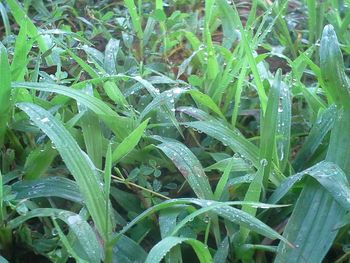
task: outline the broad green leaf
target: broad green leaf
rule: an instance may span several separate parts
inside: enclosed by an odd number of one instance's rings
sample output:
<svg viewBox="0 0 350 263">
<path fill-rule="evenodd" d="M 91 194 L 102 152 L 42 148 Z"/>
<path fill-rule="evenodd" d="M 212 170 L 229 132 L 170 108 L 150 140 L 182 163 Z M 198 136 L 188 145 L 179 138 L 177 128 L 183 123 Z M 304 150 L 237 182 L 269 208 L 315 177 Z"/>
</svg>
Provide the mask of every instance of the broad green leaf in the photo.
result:
<svg viewBox="0 0 350 263">
<path fill-rule="evenodd" d="M 11 33 L 11 28 L 7 13 L 7 11 L 5 7 L 1 2 L 0 5 L 0 12 L 5 30 L 6 36 L 9 36 Z M 1 260 L 1 256 L 0 258 Z"/>
<path fill-rule="evenodd" d="M 96 167 L 97 169 L 102 169 L 103 144 L 104 139 L 101 128 L 100 121 L 97 115 L 90 110 L 84 105 L 78 103 L 78 108 L 80 113 L 83 113 L 83 116 L 80 118 L 79 123 L 82 129 L 83 136 L 87 153 Z M 91 85 L 87 85 L 88 86 L 82 91 L 93 98 L 93 91 Z"/>
<path fill-rule="evenodd" d="M 70 242 L 63 232 L 61 228 L 54 217 L 52 217 L 53 224 L 60 238 L 60 240 L 72 258 L 73 257 L 77 262 L 82 263 L 87 263 L 88 261 L 81 258 L 78 254 L 81 254 L 82 250 L 74 250 L 72 242 Z M 82 257 L 86 258 L 85 257 L 84 254 Z"/>
<path fill-rule="evenodd" d="M 216 263 L 224 263 L 228 262 L 226 260 L 229 252 L 229 248 L 230 244 L 228 237 L 225 237 L 223 241 L 221 243 L 216 252 L 214 256 L 213 262 Z"/>
<path fill-rule="evenodd" d="M 233 164 L 234 159 L 232 157 L 231 159 L 228 163 L 216 187 L 214 194 L 214 199 L 219 201 L 223 193 L 225 187 L 228 181 L 230 172 L 231 172 Z"/>
<path fill-rule="evenodd" d="M 211 98 L 211 97 L 197 90 L 190 90 L 186 92 L 189 93 L 192 97 L 200 106 L 204 106 L 208 108 L 214 112 L 220 117 L 223 119 L 225 119 L 224 115 L 223 114 L 220 109 Z"/>
<path fill-rule="evenodd" d="M 104 89 L 109 98 L 113 100 L 117 105 L 124 106 L 128 105 L 128 103 L 126 99 L 120 90 L 115 82 L 110 81 L 106 81 L 103 86 Z"/>
<path fill-rule="evenodd" d="M 141 40 L 143 39 L 143 33 L 142 29 L 141 20 L 140 14 L 137 13 L 137 9 L 133 0 L 124 0 L 124 3 L 127 8 L 131 18 L 134 29 L 138 38 Z"/>
<path fill-rule="evenodd" d="M 56 147 L 67 167 L 72 174 L 84 199 L 90 214 L 100 234 L 106 239 L 105 233 L 111 231 L 111 224 L 105 226 L 106 206 L 106 202 L 101 185 L 101 180 L 98 176 L 96 169 L 88 157 L 80 148 L 75 140 L 60 122 L 53 116 L 49 112 L 38 106 L 30 103 L 18 103 L 17 106 L 26 113 L 35 124 L 49 137 Z"/>
<path fill-rule="evenodd" d="M 150 111 L 157 109 L 161 106 L 165 105 L 169 108 L 173 108 L 174 103 L 176 98 L 181 94 L 186 92 L 187 90 L 186 89 L 178 88 L 173 88 L 175 89 L 168 90 L 161 93 L 154 98 L 151 103 L 148 104 L 142 112 L 140 116 L 141 121 Z M 173 111 L 171 111 L 171 114 L 174 115 Z"/>
<path fill-rule="evenodd" d="M 0 263 L 9 263 L 4 257 L 0 256 Z"/>
<path fill-rule="evenodd" d="M 291 133 L 291 120 L 292 116 L 291 111 L 292 105 L 291 97 L 289 89 L 285 83 L 281 82 L 281 87 L 279 100 L 278 111 L 278 121 L 276 133 L 276 147 L 280 170 L 283 171 L 286 167 L 289 160 L 290 147 Z"/>
</svg>

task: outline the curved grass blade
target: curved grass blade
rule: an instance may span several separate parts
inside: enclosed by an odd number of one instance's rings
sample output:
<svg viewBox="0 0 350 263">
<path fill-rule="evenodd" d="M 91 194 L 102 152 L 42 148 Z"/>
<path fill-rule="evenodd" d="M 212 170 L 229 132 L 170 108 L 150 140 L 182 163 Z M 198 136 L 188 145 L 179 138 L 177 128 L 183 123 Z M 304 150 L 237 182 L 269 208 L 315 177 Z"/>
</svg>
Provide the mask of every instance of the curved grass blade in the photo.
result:
<svg viewBox="0 0 350 263">
<path fill-rule="evenodd" d="M 302 179 L 305 175 L 309 175 L 319 182 L 333 197 L 344 209 L 350 211 L 350 188 L 345 174 L 339 166 L 331 162 L 323 161 L 306 170 L 302 172 L 289 177 L 284 181 L 281 184 L 274 192 L 269 199 L 269 203 L 276 203 L 292 188 L 294 184 Z"/>
<path fill-rule="evenodd" d="M 257 207 L 276 207 L 276 206 L 258 203 L 244 202 L 237 201 L 231 202 L 217 202 L 210 200 L 205 200 L 193 198 L 184 198 L 180 199 L 174 199 L 165 201 L 150 208 L 145 211 L 139 215 L 128 224 L 118 233 L 115 236 L 111 242 L 116 242 L 121 235 L 125 233 L 136 224 L 145 218 L 158 211 L 170 208 L 170 207 L 188 204 L 197 205 L 205 208 L 199 212 L 194 212 L 199 214 L 207 212 L 212 211 L 218 215 L 223 217 L 235 223 L 240 224 L 244 224 L 248 228 L 250 228 L 255 231 L 272 239 L 280 239 L 287 243 L 291 245 L 287 240 L 280 235 L 274 230 L 259 220 L 243 211 L 230 207 L 230 205 L 243 205 L 243 204 L 256 206 Z M 189 215 L 189 217 L 185 220 L 190 221 L 192 217 L 194 218 L 197 214 L 192 215 L 194 216 Z"/>
<path fill-rule="evenodd" d="M 199 198 L 206 199 L 212 199 L 213 195 L 207 176 L 205 174 L 201 164 L 194 154 L 183 144 L 174 140 L 163 138 L 158 136 L 152 137 L 162 142 L 162 144 L 156 146 L 166 154 L 173 162 L 178 169 L 185 178 L 193 190 Z"/>
<path fill-rule="evenodd" d="M 249 141 L 242 135 L 236 130 L 232 130 L 225 126 L 220 122 L 214 119 L 207 121 L 199 121 L 182 123 L 186 126 L 193 128 L 206 134 L 212 137 L 221 142 L 225 145 L 230 147 L 233 151 L 239 153 L 243 159 L 245 158 L 252 162 L 255 167 L 259 167 L 260 165 L 258 154 L 258 148 L 254 144 Z"/>
<path fill-rule="evenodd" d="M 72 257 L 77 261 L 75 262 L 83 263 L 87 263 L 87 261 L 83 259 L 79 256 L 76 252 L 72 246 L 73 245 L 72 243 L 74 242 L 70 242 L 63 232 L 60 226 L 54 217 L 52 217 L 53 224 L 60 238 L 60 240 L 63 245 L 66 249 L 67 251 L 70 255 Z M 76 251 L 81 254 L 81 250 L 78 251 L 80 252 Z"/>
<path fill-rule="evenodd" d="M 42 91 L 47 92 L 51 92 L 60 94 L 74 99 L 83 105 L 84 105 L 97 114 L 102 115 L 113 117 L 119 117 L 117 113 L 112 110 L 108 105 L 100 100 L 85 93 L 79 90 L 72 89 L 65 86 L 49 83 L 45 83 L 23 82 L 13 82 L 12 85 L 13 88 L 24 88 Z"/>
<path fill-rule="evenodd" d="M 67 224 L 74 234 L 79 241 L 83 248 L 88 262 L 94 262 L 99 263 L 103 256 L 102 250 L 101 246 L 97 240 L 96 235 L 90 225 L 85 221 L 81 217 L 81 216 L 72 212 L 60 209 L 50 208 L 38 208 L 33 210 L 26 213 L 25 215 L 19 216 L 12 220 L 8 222 L 8 227 L 12 228 L 16 228 L 23 223 L 28 220 L 35 217 L 52 217 L 57 218 L 63 221 Z"/>
<path fill-rule="evenodd" d="M 73 176 L 85 201 L 86 205 L 97 228 L 100 234 L 106 239 L 105 234 L 106 232 L 111 233 L 111 224 L 107 225 L 105 220 L 106 212 L 106 201 L 101 185 L 101 181 L 96 172 L 96 169 L 88 157 L 80 148 L 77 143 L 71 135 L 65 128 L 62 123 L 57 120 L 49 112 L 38 106 L 30 103 L 18 103 L 17 106 L 26 113 L 35 124 L 52 140 L 66 165 Z"/>
<path fill-rule="evenodd" d="M 73 181 L 63 177 L 49 177 L 37 180 L 29 181 L 20 181 L 12 185 L 11 188 L 17 200 L 34 198 L 41 197 L 58 197 L 73 201 L 79 203 L 83 203 L 83 199 L 79 191 L 77 184 Z"/>
<path fill-rule="evenodd" d="M 166 237 L 153 247 L 149 253 L 145 262 L 146 263 L 154 263 L 161 262 L 169 250 L 170 250 L 174 247 L 182 243 L 186 243 L 192 247 L 196 253 L 200 263 L 209 263 L 213 262 L 212 259 L 211 255 L 208 250 L 206 246 L 201 242 L 197 240 L 191 238 L 171 237 Z"/>
</svg>

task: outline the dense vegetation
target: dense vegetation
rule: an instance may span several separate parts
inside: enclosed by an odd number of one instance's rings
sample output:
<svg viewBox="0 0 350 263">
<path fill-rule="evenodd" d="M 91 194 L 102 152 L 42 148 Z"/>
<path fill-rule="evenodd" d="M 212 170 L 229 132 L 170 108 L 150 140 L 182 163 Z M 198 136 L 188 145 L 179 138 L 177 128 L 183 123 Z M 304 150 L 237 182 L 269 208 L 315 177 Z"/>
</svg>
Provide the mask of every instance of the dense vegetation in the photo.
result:
<svg viewBox="0 0 350 263">
<path fill-rule="evenodd" d="M 349 218 L 350 204 L 350 83 L 347 76 L 350 50 L 350 0 L 254 0 L 250 1 L 212 0 L 101 1 L 87 0 L 9 0 L 0 2 L 0 156 L 0 262 L 148 262 L 219 262 L 348 262 L 350 258 Z"/>
</svg>

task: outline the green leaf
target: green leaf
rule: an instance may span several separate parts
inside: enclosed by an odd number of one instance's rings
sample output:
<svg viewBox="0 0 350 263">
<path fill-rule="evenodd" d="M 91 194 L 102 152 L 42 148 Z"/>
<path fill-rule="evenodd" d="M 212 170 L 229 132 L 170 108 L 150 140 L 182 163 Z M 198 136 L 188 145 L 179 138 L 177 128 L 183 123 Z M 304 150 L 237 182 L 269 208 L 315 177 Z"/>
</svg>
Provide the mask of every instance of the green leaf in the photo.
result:
<svg viewBox="0 0 350 263">
<path fill-rule="evenodd" d="M 33 22 L 29 20 L 27 15 L 24 11 L 19 3 L 15 0 L 8 0 L 6 2 L 10 10 L 18 25 L 22 25 L 23 19 L 27 19 L 28 35 L 32 38 L 36 38 L 38 43 L 39 48 L 42 53 L 44 53 L 49 50 L 49 47 L 46 42 L 43 36 L 39 34 L 39 31 L 33 23 Z M 53 60 L 51 56 L 51 55 L 46 57 L 46 60 L 49 65 L 53 65 Z"/>
<path fill-rule="evenodd" d="M 24 167 L 24 173 L 25 173 L 24 177 L 26 180 L 30 180 L 37 179 L 41 178 L 46 171 L 49 167 L 54 159 L 57 155 L 57 151 L 56 150 L 52 148 L 52 144 L 49 142 L 44 145 L 33 150 L 28 154 Z"/>
<path fill-rule="evenodd" d="M 8 227 L 12 228 L 16 228 L 26 221 L 32 218 L 37 217 L 52 217 L 57 218 L 63 221 L 67 224 L 74 234 L 82 246 L 88 262 L 100 262 L 103 256 L 102 249 L 100 244 L 97 240 L 96 235 L 91 227 L 87 222 L 83 220 L 81 216 L 72 212 L 60 209 L 48 208 L 37 208 L 33 210 L 26 213 L 25 215 L 19 216 L 12 220 L 8 222 Z"/>
<path fill-rule="evenodd" d="M 153 247 L 149 253 L 145 262 L 146 263 L 152 263 L 161 262 L 161 261 L 170 249 L 182 243 L 186 243 L 192 247 L 196 253 L 200 263 L 210 263 L 212 262 L 212 258 L 206 246 L 201 242 L 197 240 L 189 238 L 171 237 L 166 237 Z"/>
<path fill-rule="evenodd" d="M 310 131 L 308 136 L 303 144 L 301 148 L 298 152 L 293 162 L 293 167 L 297 172 L 301 171 L 313 155 L 322 142 L 328 132 L 330 131 L 334 124 L 336 119 L 335 117 L 337 112 L 337 108 L 333 105 L 328 108 L 319 115 L 316 120 Z"/>
<path fill-rule="evenodd" d="M 220 122 L 212 119 L 208 121 L 199 121 L 182 123 L 186 126 L 193 128 L 206 134 L 210 136 L 223 143 L 223 145 L 230 147 L 233 151 L 239 153 L 243 159 L 245 158 L 252 162 L 255 167 L 259 167 L 260 163 L 258 157 L 258 148 L 254 144 L 249 141 L 237 130 L 233 130 L 224 125 Z"/>
<path fill-rule="evenodd" d="M 24 88 L 41 91 L 57 93 L 74 99 L 80 103 L 84 105 L 97 114 L 101 115 L 105 115 L 111 117 L 118 117 L 117 113 L 115 112 L 104 102 L 79 90 L 77 90 L 60 85 L 48 83 L 21 82 L 13 82 L 12 85 L 13 88 Z"/>
<path fill-rule="evenodd" d="M 101 185 L 101 180 L 98 176 L 96 169 L 89 158 L 79 147 L 77 143 L 71 135 L 65 128 L 62 123 L 55 119 L 51 113 L 36 105 L 29 103 L 18 103 L 17 106 L 26 113 L 35 124 L 37 126 L 49 137 L 56 147 L 67 167 L 72 174 L 84 199 L 90 214 L 100 234 L 106 239 L 105 233 L 111 231 L 105 229 L 111 229 L 111 224 L 107 225 L 105 220 L 106 212 L 106 202 Z"/>
<path fill-rule="evenodd" d="M 205 174 L 201 164 L 194 154 L 183 144 L 174 140 L 163 138 L 159 136 L 154 136 L 153 138 L 162 142 L 162 144 L 156 146 L 165 153 L 169 159 L 171 159 L 175 165 L 181 173 L 185 178 L 193 190 L 199 198 L 206 199 L 212 199 L 213 195 L 207 176 Z"/>
<path fill-rule="evenodd" d="M 11 94 L 11 74 L 10 67 L 8 62 L 7 53 L 5 47 L 0 42 L 0 70 L 1 74 L 0 79 L 0 146 L 2 146 L 4 142 L 4 139 L 7 128 L 7 122 L 9 117 L 8 115 L 10 110 L 11 100 L 10 102 Z"/>
<path fill-rule="evenodd" d="M 78 188 L 77 184 L 73 181 L 63 177 L 49 177 L 37 180 L 29 181 L 21 181 L 17 182 L 10 187 L 15 195 L 15 199 L 19 200 L 42 197 L 58 197 L 73 201 L 74 202 L 83 203 L 83 199 Z"/>
<path fill-rule="evenodd" d="M 339 106 L 350 108 L 350 84 L 348 78 L 345 73 L 344 69 L 345 70 L 342 53 L 341 52 L 336 34 L 332 25 L 327 25 L 324 29 L 322 34 L 320 50 L 320 62 L 322 77 L 325 83 L 325 87 L 334 102 Z"/>
<path fill-rule="evenodd" d="M 144 121 L 131 133 L 119 144 L 113 152 L 112 156 L 112 160 L 113 162 L 117 162 L 119 161 L 133 150 L 139 142 L 144 132 L 147 127 L 149 120 L 150 119 L 147 119 Z"/>
<path fill-rule="evenodd" d="M 181 199 L 174 199 L 165 201 L 150 208 L 145 211 L 139 215 L 123 228 L 120 232 L 116 234 L 112 241 L 112 243 L 117 241 L 120 236 L 126 232 L 136 224 L 148 216 L 156 212 L 173 207 L 178 207 L 178 205 L 191 204 L 200 206 L 203 208 L 194 212 L 186 217 L 177 227 L 179 229 L 198 215 L 211 211 L 220 216 L 232 222 L 243 225 L 255 231 L 272 239 L 280 239 L 292 246 L 288 241 L 268 226 L 256 218 L 241 210 L 229 206 L 232 205 L 251 205 L 257 207 L 263 207 L 267 208 L 276 206 L 266 204 L 246 202 L 217 202 L 210 200 L 206 200 L 194 198 L 183 198 Z M 177 230 L 173 228 L 172 232 L 175 234 Z"/>
<path fill-rule="evenodd" d="M 117 57 L 120 46 L 120 41 L 116 39 L 112 38 L 108 41 L 108 42 L 106 46 L 104 60 L 104 68 L 107 73 L 113 75 L 117 74 L 116 70 L 117 62 Z"/>
<path fill-rule="evenodd" d="M 133 240 L 129 238 L 126 236 L 122 235 L 116 244 L 113 248 L 113 259 L 117 261 L 113 261 L 113 262 L 134 263 L 144 263 L 146 259 L 147 255 L 147 254 L 143 248 L 137 243 Z"/>
<path fill-rule="evenodd" d="M 302 179 L 305 175 L 309 175 L 319 182 L 333 197 L 344 209 L 350 211 L 350 190 L 348 181 L 345 174 L 339 166 L 331 162 L 323 161 L 309 168 L 302 172 L 289 177 L 284 181 L 281 184 L 274 192 L 269 199 L 269 203 L 276 203 L 291 189 L 294 184 Z"/>
</svg>

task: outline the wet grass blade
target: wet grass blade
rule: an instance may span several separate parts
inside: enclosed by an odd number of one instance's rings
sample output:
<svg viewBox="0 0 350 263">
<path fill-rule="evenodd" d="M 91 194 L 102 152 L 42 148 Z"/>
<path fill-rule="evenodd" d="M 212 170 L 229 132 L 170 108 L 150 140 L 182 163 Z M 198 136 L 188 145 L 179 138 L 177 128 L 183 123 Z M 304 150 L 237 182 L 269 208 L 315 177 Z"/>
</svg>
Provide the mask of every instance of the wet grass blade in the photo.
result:
<svg viewBox="0 0 350 263">
<path fill-rule="evenodd" d="M 112 110 L 106 103 L 79 90 L 76 90 L 60 85 L 48 83 L 21 82 L 13 82 L 12 85 L 13 88 L 24 88 L 41 91 L 51 92 L 60 94 L 74 99 L 80 103 L 84 105 L 97 114 L 102 115 L 113 117 L 118 117 L 117 113 Z"/>
<path fill-rule="evenodd" d="M 257 207 L 274 207 L 273 205 L 269 205 L 265 204 L 257 203 L 235 201 L 231 202 L 217 202 L 210 200 L 206 200 L 194 198 L 184 198 L 180 199 L 174 199 L 165 201 L 150 208 L 145 211 L 139 215 L 134 219 L 119 232 L 115 236 L 111 242 L 116 242 L 121 235 L 125 233 L 135 225 L 145 218 L 149 216 L 158 211 L 164 210 L 174 206 L 178 207 L 179 204 L 186 205 L 197 205 L 203 208 L 196 211 L 191 214 L 183 221 L 181 225 L 177 225 L 177 228 L 181 228 L 185 224 L 198 215 L 210 211 L 230 221 L 244 226 L 251 229 L 256 232 L 272 239 L 280 239 L 288 244 L 292 247 L 292 245 L 284 238 L 274 230 L 262 222 L 258 219 L 239 209 L 234 208 L 229 205 L 241 205 L 245 204 Z M 177 232 L 175 227 L 172 231 L 173 235 Z"/>
<path fill-rule="evenodd" d="M 200 263 L 209 263 L 213 262 L 211 255 L 209 252 L 207 247 L 201 242 L 195 239 L 190 238 L 174 237 L 166 237 L 153 247 L 149 253 L 145 262 L 146 263 L 154 263 L 161 262 L 164 257 L 167 253 L 170 250 L 174 247 L 182 243 L 185 243 L 191 246 L 194 250 L 195 251 Z"/>
<path fill-rule="evenodd" d="M 331 97 L 330 97 L 338 106 L 342 106 L 346 108 L 350 108 L 350 83 L 345 71 L 342 53 L 341 52 L 336 34 L 332 25 L 327 25 L 323 31 L 321 42 L 320 51 L 320 62 L 322 77 L 325 83 L 325 87 L 327 92 Z"/>
<path fill-rule="evenodd" d="M 69 179 L 62 177 L 48 177 L 43 179 L 28 181 L 20 181 L 16 183 L 11 186 L 12 190 L 15 195 L 15 199 L 18 200 L 34 198 L 43 197 L 58 197 L 73 201 L 79 203 L 83 203 L 83 199 L 79 191 L 77 184 L 73 181 Z"/>
<path fill-rule="evenodd" d="M 50 208 L 38 208 L 31 211 L 8 222 L 8 226 L 11 228 L 16 228 L 26 221 L 32 218 L 37 217 L 52 217 L 57 218 L 65 222 L 73 232 L 76 237 L 79 241 L 82 247 L 87 258 L 86 260 L 89 262 L 100 262 L 103 256 L 101 246 L 97 240 L 96 235 L 91 226 L 87 222 L 83 220 L 81 216 L 72 212 L 60 209 Z"/>
<path fill-rule="evenodd" d="M 111 230 L 105 230 L 107 229 L 111 229 L 111 224 L 105 225 L 106 222 L 105 217 L 106 200 L 101 187 L 101 180 L 98 176 L 96 170 L 88 156 L 82 151 L 75 140 L 60 122 L 53 116 L 49 112 L 38 106 L 30 103 L 18 103 L 17 106 L 27 114 L 30 118 L 51 140 L 55 145 L 63 160 L 73 176 L 86 203 L 86 205 L 97 228 L 100 234 L 106 239 L 105 232 L 111 233 Z"/>
<path fill-rule="evenodd" d="M 174 164 L 185 178 L 193 190 L 199 198 L 206 199 L 212 199 L 213 195 L 208 179 L 198 159 L 186 146 L 181 143 L 174 140 L 167 139 L 157 136 L 153 138 L 163 142 L 159 145 L 156 146 L 163 151 Z"/>
<path fill-rule="evenodd" d="M 119 144 L 113 152 L 112 155 L 112 162 L 117 162 L 119 161 L 133 150 L 139 142 L 144 132 L 147 127 L 149 120 L 150 119 L 147 119 L 144 121 L 132 132 Z"/>
<path fill-rule="evenodd" d="M 305 166 L 313 155 L 322 142 L 328 132 L 330 131 L 334 124 L 337 111 L 337 108 L 333 105 L 324 111 L 319 115 L 310 131 L 310 132 L 304 143 L 295 158 L 293 162 L 293 167 L 297 173 L 306 167 Z"/>
<path fill-rule="evenodd" d="M 38 45 L 41 52 L 44 53 L 50 49 L 50 48 L 44 38 L 41 36 L 39 31 L 33 23 L 33 22 L 29 20 L 27 15 L 24 11 L 19 3 L 15 0 L 8 0 L 6 2 L 11 11 L 12 14 L 19 26 L 20 25 L 22 24 L 23 19 L 27 19 L 28 33 L 28 35 L 32 38 L 33 38 L 37 39 Z M 53 61 L 51 56 L 50 55 L 46 57 L 46 60 L 49 65 L 53 65 Z"/>
<path fill-rule="evenodd" d="M 259 164 L 258 149 L 254 144 L 249 141 L 237 130 L 232 130 L 218 121 L 213 119 L 208 121 L 203 121 L 187 122 L 183 124 L 189 127 L 193 128 L 206 134 L 210 136 L 223 143 L 223 145 L 230 147 L 233 151 L 239 153 L 241 157 L 247 159 L 252 162 L 255 167 L 259 167 L 260 163 Z"/>
<path fill-rule="evenodd" d="M 283 235 L 296 245 L 295 249 L 286 248 L 283 243 L 278 246 L 278 253 L 275 262 L 298 262 L 302 261 L 313 262 L 321 262 L 331 246 L 337 234 L 337 227 L 341 222 L 346 211 L 323 186 L 311 179 L 305 183 Z M 332 162 L 336 164 L 348 175 L 350 174 L 350 160 L 348 157 L 350 153 L 350 140 L 348 135 L 350 131 L 350 111 L 349 104 L 350 98 L 348 80 L 344 71 L 344 65 L 342 56 L 336 36 L 332 26 L 326 26 L 323 31 L 320 50 L 321 66 L 322 76 L 326 84 L 327 91 L 333 101 L 342 109 L 339 113 L 332 131 L 326 161 Z M 344 183 L 342 187 L 347 187 Z"/>
<path fill-rule="evenodd" d="M 258 202 L 263 192 L 263 200 L 266 193 L 266 189 L 272 168 L 273 156 L 276 149 L 276 137 L 278 118 L 278 110 L 280 105 L 281 81 L 281 70 L 278 70 L 276 74 L 275 79 L 270 89 L 268 100 L 268 104 L 266 109 L 266 113 L 263 119 L 262 124 L 260 140 L 260 151 L 259 155 L 260 161 L 260 165 L 254 179 L 250 185 L 243 201 L 252 202 Z M 242 210 L 254 216 L 255 216 L 257 209 L 250 206 L 243 206 Z M 241 241 L 245 242 L 249 234 L 249 230 L 245 228 L 241 228 Z"/>
<path fill-rule="evenodd" d="M 0 70 L 1 74 L 0 79 L 0 144 L 1 148 L 4 142 L 5 135 L 7 128 L 7 122 L 8 122 L 11 103 L 10 104 L 11 92 L 11 74 L 10 67 L 8 61 L 7 52 L 4 46 L 0 43 Z"/>
</svg>

